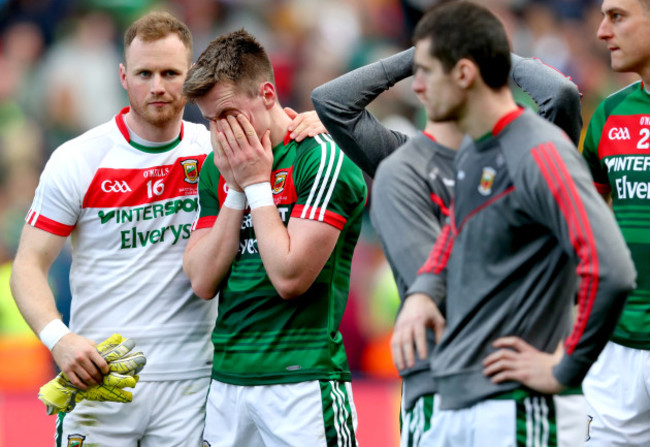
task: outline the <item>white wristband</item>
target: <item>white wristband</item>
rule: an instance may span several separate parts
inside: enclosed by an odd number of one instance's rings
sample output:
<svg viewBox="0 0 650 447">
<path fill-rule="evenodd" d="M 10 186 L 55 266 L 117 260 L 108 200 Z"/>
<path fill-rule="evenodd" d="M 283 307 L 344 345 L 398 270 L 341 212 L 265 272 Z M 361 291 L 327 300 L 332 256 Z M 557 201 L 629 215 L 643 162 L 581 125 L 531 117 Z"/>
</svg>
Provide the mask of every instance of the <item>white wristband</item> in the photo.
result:
<svg viewBox="0 0 650 447">
<path fill-rule="evenodd" d="M 54 319 L 47 324 L 39 333 L 39 338 L 47 347 L 51 351 L 61 338 L 72 331 L 59 319 Z"/>
<path fill-rule="evenodd" d="M 270 182 L 263 182 L 247 186 L 244 190 L 250 206 L 251 210 L 261 207 L 266 206 L 273 206 L 275 205 L 271 188 Z"/>
<path fill-rule="evenodd" d="M 234 190 L 229 188 L 226 198 L 224 201 L 223 205 L 235 210 L 244 210 L 246 207 L 246 194 L 243 192 Z"/>
</svg>

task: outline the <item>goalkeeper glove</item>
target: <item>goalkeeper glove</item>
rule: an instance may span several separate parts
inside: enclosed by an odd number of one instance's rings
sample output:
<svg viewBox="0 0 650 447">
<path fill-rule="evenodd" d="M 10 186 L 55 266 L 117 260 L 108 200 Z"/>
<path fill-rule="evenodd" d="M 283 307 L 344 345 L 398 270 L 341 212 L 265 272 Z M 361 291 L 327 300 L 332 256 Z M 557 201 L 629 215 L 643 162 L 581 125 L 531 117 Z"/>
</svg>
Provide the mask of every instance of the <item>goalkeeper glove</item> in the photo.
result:
<svg viewBox="0 0 650 447">
<path fill-rule="evenodd" d="M 109 366 L 110 372 L 104 378 L 102 384 L 91 387 L 87 390 L 80 390 L 76 395 L 76 403 L 84 399 L 96 401 L 111 401 L 127 403 L 132 401 L 132 393 L 122 389 L 126 387 L 134 388 L 139 379 L 138 372 L 143 368 L 146 363 L 146 358 L 142 352 L 136 352 L 114 360 L 109 362 Z"/>
<path fill-rule="evenodd" d="M 142 352 L 127 354 L 135 347 L 135 342 L 129 339 L 124 339 L 120 334 L 115 334 L 97 346 L 98 351 L 107 362 L 110 370 L 108 374 L 104 376 L 102 383 L 85 390 L 78 389 L 68 380 L 63 372 L 39 389 L 39 399 L 44 402 L 49 415 L 61 412 L 71 412 L 77 403 L 83 399 L 102 401 L 132 402 L 132 393 L 121 389 L 125 387 L 134 387 L 138 380 L 137 373 L 146 365 L 146 358 Z"/>
<path fill-rule="evenodd" d="M 86 390 L 79 390 L 75 396 L 76 403 L 84 399 L 96 401 L 110 401 L 127 403 L 132 401 L 132 393 L 121 389 L 125 387 L 134 388 L 139 379 L 139 376 L 123 375 L 111 372 L 104 377 L 103 383 L 96 386 L 91 387 Z"/>
<path fill-rule="evenodd" d="M 136 343 L 132 339 L 124 338 L 119 334 L 116 333 L 96 346 L 98 351 L 106 361 L 108 363 L 123 356 L 132 350 Z"/>
<path fill-rule="evenodd" d="M 63 373 L 59 373 L 55 378 L 48 382 L 39 389 L 38 397 L 46 406 L 48 416 L 61 412 L 69 413 L 75 407 L 76 403 L 75 399 L 78 389 L 70 384 Z"/>
<path fill-rule="evenodd" d="M 55 378 L 41 387 L 39 391 L 38 397 L 46 406 L 47 414 L 50 415 L 62 412 L 68 413 L 74 409 L 76 403 L 84 399 L 99 401 L 113 401 L 125 403 L 132 401 L 132 393 L 121 389 L 127 387 L 134 387 L 140 377 L 136 376 L 124 375 L 112 372 L 105 376 L 101 384 L 91 387 L 86 390 L 81 390 L 75 387 L 66 377 L 63 373 L 58 374 Z"/>
</svg>

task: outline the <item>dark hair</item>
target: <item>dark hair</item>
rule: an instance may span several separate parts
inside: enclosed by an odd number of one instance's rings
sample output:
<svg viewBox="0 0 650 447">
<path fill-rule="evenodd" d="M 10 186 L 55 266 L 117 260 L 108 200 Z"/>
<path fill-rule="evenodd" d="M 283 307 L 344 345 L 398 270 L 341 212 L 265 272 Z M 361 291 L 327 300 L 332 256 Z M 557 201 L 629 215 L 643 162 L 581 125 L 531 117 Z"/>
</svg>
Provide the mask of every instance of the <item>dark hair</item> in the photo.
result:
<svg viewBox="0 0 650 447">
<path fill-rule="evenodd" d="M 188 72 L 183 88 L 183 94 L 192 102 L 208 93 L 218 82 L 228 81 L 232 83 L 250 96 L 254 96 L 260 83 L 266 81 L 274 83 L 274 77 L 272 64 L 266 52 L 260 43 L 243 29 L 213 39 Z"/>
<path fill-rule="evenodd" d="M 467 58 L 477 64 L 484 82 L 493 89 L 497 89 L 507 85 L 509 72 L 511 67 L 510 56 L 510 45 L 503 25 L 489 10 L 482 6 L 467 1 L 457 1 L 444 3 L 434 7 L 427 12 L 418 23 L 414 32 L 413 39 L 414 43 L 421 40 L 431 39 L 430 55 L 439 60 L 446 72 L 450 71 L 460 59 Z"/>
<path fill-rule="evenodd" d="M 126 63 L 126 51 L 136 37 L 146 42 L 156 41 L 164 38 L 173 33 L 177 35 L 187 49 L 189 62 L 191 62 L 193 51 L 193 42 L 191 33 L 187 25 L 169 13 L 155 11 L 147 14 L 142 17 L 129 26 L 124 35 L 124 58 Z"/>
</svg>

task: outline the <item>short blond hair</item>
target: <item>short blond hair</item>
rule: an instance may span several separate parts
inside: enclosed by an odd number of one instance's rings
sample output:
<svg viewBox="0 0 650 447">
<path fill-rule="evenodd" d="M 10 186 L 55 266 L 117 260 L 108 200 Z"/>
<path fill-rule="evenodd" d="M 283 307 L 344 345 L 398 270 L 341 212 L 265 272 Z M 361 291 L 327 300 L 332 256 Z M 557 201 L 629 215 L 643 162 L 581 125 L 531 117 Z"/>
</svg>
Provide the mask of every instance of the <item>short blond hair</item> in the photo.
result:
<svg viewBox="0 0 650 447">
<path fill-rule="evenodd" d="M 187 49 L 188 57 L 188 62 L 191 63 L 193 52 L 193 41 L 191 33 L 186 24 L 169 13 L 161 11 L 154 11 L 145 15 L 129 26 L 124 35 L 124 59 L 126 63 L 126 52 L 135 38 L 138 37 L 143 41 L 148 42 L 155 41 L 166 37 L 171 34 L 176 34 Z"/>
</svg>

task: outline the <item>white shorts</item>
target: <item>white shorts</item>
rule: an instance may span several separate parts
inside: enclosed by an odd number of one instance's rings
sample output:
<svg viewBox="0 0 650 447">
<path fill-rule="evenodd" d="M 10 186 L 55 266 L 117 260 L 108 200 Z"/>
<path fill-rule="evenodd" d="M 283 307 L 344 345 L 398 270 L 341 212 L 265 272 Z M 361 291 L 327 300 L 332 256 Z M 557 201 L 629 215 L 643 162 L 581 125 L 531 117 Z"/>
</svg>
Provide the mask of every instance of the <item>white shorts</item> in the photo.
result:
<svg viewBox="0 0 650 447">
<path fill-rule="evenodd" d="M 420 396 L 415 402 L 413 408 L 408 409 L 404 407 L 402 400 L 401 419 L 400 447 L 415 447 L 422 446 L 421 441 L 427 432 L 431 429 L 434 401 L 434 394 Z"/>
<path fill-rule="evenodd" d="M 650 446 L 650 351 L 630 348 L 609 341 L 597 360 L 592 366 L 583 383 L 583 389 L 588 405 L 588 430 L 585 447 Z"/>
<path fill-rule="evenodd" d="M 546 395 L 517 390 L 514 397 L 505 399 L 489 399 L 467 408 L 459 410 L 439 410 L 439 396 L 435 395 L 432 427 L 424 436 L 420 445 L 430 447 L 483 447 L 487 445 L 491 447 L 548 447 L 552 446 L 565 447 L 576 447 L 583 443 L 585 432 L 586 404 L 582 394 L 561 395 Z"/>
<path fill-rule="evenodd" d="M 204 447 L 261 447 L 289 446 L 300 447 L 324 447 L 328 446 L 349 447 L 357 446 L 356 438 L 357 416 L 352 397 L 350 382 L 326 381 L 311 381 L 298 383 L 258 386 L 243 386 L 228 384 L 212 380 L 208 400 L 204 433 Z"/>
<path fill-rule="evenodd" d="M 79 446 L 91 445 L 95 447 L 193 447 L 200 446 L 205 414 L 205 407 L 210 378 L 206 378 L 171 381 L 139 382 L 133 390 L 133 403 L 101 402 L 81 400 L 70 414 L 61 413 L 57 419 L 56 434 L 56 447 Z"/>
</svg>

